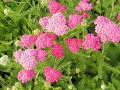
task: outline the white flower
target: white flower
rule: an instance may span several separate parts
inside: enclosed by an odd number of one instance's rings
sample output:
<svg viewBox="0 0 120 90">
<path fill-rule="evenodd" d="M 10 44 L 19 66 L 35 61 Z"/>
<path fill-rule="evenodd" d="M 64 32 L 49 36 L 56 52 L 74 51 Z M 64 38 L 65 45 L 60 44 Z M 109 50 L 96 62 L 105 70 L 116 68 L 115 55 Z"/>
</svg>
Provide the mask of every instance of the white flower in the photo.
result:
<svg viewBox="0 0 120 90">
<path fill-rule="evenodd" d="M 104 90 L 106 89 L 106 85 L 101 85 L 101 89 Z"/>
<path fill-rule="evenodd" d="M 74 86 L 70 85 L 69 84 L 68 89 L 72 89 L 73 87 Z"/>
<path fill-rule="evenodd" d="M 4 9 L 4 14 L 7 15 L 8 15 L 9 11 L 9 9 Z"/>
<path fill-rule="evenodd" d="M 0 64 L 4 66 L 8 64 L 6 63 L 9 63 L 8 57 L 9 56 L 5 55 L 1 57 L 0 60 Z"/>
</svg>

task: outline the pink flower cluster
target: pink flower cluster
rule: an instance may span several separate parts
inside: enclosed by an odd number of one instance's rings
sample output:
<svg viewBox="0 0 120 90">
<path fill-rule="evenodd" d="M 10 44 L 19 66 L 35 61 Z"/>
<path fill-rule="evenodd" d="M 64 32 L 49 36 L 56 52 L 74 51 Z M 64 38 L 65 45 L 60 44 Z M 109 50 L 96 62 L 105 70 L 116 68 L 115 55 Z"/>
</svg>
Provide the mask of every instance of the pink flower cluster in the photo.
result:
<svg viewBox="0 0 120 90">
<path fill-rule="evenodd" d="M 39 49 L 48 47 L 52 47 L 52 46 L 54 43 L 54 41 L 57 37 L 57 35 L 48 33 L 43 33 L 39 35 L 35 43 L 38 50 Z"/>
<path fill-rule="evenodd" d="M 58 12 L 64 12 L 66 9 L 66 7 L 61 4 L 61 3 L 54 0 L 53 0 L 49 3 L 48 8 L 50 9 L 50 13 L 53 14 L 57 13 Z"/>
<path fill-rule="evenodd" d="M 120 21 L 120 11 L 117 16 L 117 20 Z"/>
<path fill-rule="evenodd" d="M 23 82 L 21 83 L 25 83 L 29 81 L 35 76 L 35 72 L 32 70 L 21 70 L 18 74 L 18 80 L 21 81 Z"/>
<path fill-rule="evenodd" d="M 30 70 L 34 68 L 35 68 L 36 64 L 37 64 L 37 60 L 40 61 L 44 61 L 45 60 L 47 55 L 46 51 L 42 50 L 28 49 L 24 50 L 26 51 L 19 50 L 14 53 L 14 57 L 16 58 L 16 61 L 20 63 L 26 70 Z"/>
<path fill-rule="evenodd" d="M 54 44 L 53 48 L 52 46 L 51 54 L 55 55 L 57 58 L 61 58 L 64 57 L 64 53 L 63 52 L 64 50 L 61 44 L 57 43 L 55 44 Z"/>
<path fill-rule="evenodd" d="M 100 49 L 101 45 L 99 41 L 99 37 L 97 36 L 93 36 L 95 35 L 89 33 L 89 35 L 88 33 L 85 37 L 85 40 L 83 41 L 82 46 L 85 47 L 83 48 L 87 50 L 88 49 L 92 49 L 96 51 L 98 51 Z"/>
<path fill-rule="evenodd" d="M 82 21 L 82 16 L 80 15 L 78 15 L 74 13 L 74 14 L 69 15 L 69 21 L 68 19 L 67 23 L 70 28 L 75 28 L 77 24 L 80 24 L 83 20 Z"/>
<path fill-rule="evenodd" d="M 41 25 L 43 29 L 47 29 L 48 32 L 53 32 L 57 35 L 59 36 L 62 35 L 66 34 L 66 32 L 68 29 L 67 25 L 66 24 L 66 17 L 61 13 L 59 12 L 54 14 L 53 13 L 52 17 L 46 16 L 48 17 L 44 17 L 39 20 L 39 24 Z"/>
<path fill-rule="evenodd" d="M 103 16 L 98 16 L 95 22 L 93 23 L 97 26 L 95 26 L 95 31 L 98 35 L 99 36 L 101 41 L 105 43 L 105 42 L 110 41 L 115 42 L 119 42 L 120 40 L 120 29 L 115 23 L 111 21 L 107 18 Z"/>
<path fill-rule="evenodd" d="M 68 38 L 66 41 L 66 43 L 71 51 L 74 52 L 78 52 L 80 48 L 82 45 L 82 40 L 81 39 L 73 38 Z"/>
<path fill-rule="evenodd" d="M 46 78 L 46 81 L 51 82 L 58 82 L 58 80 L 62 77 L 62 73 L 59 71 L 55 69 L 50 66 L 47 66 L 44 70 L 44 74 Z"/>
<path fill-rule="evenodd" d="M 48 25 L 48 19 L 51 17 L 48 16 L 46 17 L 44 17 L 39 20 L 39 24 L 41 25 L 43 29 L 46 29 L 47 23 Z"/>
<path fill-rule="evenodd" d="M 47 28 L 48 32 L 53 32 L 57 35 L 59 36 L 62 35 L 66 34 L 66 32 L 68 29 L 67 25 L 66 24 L 66 18 L 63 14 L 59 12 L 60 13 L 53 14 L 51 18 L 49 19 L 48 20 Z"/>
<path fill-rule="evenodd" d="M 25 46 L 26 48 L 30 48 L 32 44 L 34 44 L 37 38 L 36 36 L 26 34 L 22 36 L 21 39 L 20 44 L 21 46 Z"/>
<path fill-rule="evenodd" d="M 89 3 L 90 0 L 81 0 L 78 6 L 77 5 L 75 9 L 77 10 L 75 11 L 82 12 L 84 10 L 92 10 L 93 8 L 92 3 Z"/>
<path fill-rule="evenodd" d="M 70 28 L 74 28 L 79 24 L 83 22 L 83 18 L 85 18 L 89 16 L 90 15 L 86 12 L 83 12 L 82 15 L 78 15 L 74 13 L 70 15 L 69 16 L 69 21 L 68 19 L 67 23 Z"/>
</svg>

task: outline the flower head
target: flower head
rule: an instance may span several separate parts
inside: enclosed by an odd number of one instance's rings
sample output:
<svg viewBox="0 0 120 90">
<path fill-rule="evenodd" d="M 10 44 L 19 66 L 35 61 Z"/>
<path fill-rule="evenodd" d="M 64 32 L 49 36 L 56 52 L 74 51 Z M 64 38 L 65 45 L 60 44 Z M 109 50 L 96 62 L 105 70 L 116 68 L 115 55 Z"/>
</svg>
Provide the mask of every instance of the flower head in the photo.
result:
<svg viewBox="0 0 120 90">
<path fill-rule="evenodd" d="M 99 48 L 100 50 L 101 45 L 99 41 L 99 37 L 98 36 L 94 36 L 94 35 L 89 33 L 89 35 L 88 33 L 85 37 L 85 39 L 82 44 L 84 48 L 84 49 L 88 50 L 86 49 L 92 49 L 96 51 L 98 51 Z"/>
<path fill-rule="evenodd" d="M 44 74 L 46 78 L 46 81 L 49 82 L 58 82 L 58 80 L 62 77 L 62 73 L 59 71 L 55 69 L 50 66 L 47 66 L 44 70 Z"/>
<path fill-rule="evenodd" d="M 117 20 L 120 21 L 120 11 L 117 16 Z"/>
<path fill-rule="evenodd" d="M 7 15 L 9 14 L 10 10 L 8 9 L 4 9 L 4 14 Z"/>
<path fill-rule="evenodd" d="M 52 47 L 52 46 L 54 43 L 54 41 L 57 37 L 57 35 L 48 33 L 43 33 L 39 35 L 35 43 L 38 50 L 39 49 L 48 47 Z"/>
<path fill-rule="evenodd" d="M 25 34 L 21 37 L 20 44 L 21 46 L 25 46 L 26 48 L 30 48 L 32 44 L 33 45 L 34 44 L 37 38 L 36 36 L 28 35 L 29 34 Z"/>
<path fill-rule="evenodd" d="M 32 79 L 35 75 L 35 72 L 32 70 L 21 70 L 18 74 L 18 80 L 21 81 L 23 82 L 21 83 L 26 83 Z"/>
<path fill-rule="evenodd" d="M 0 65 L 6 66 L 9 62 L 8 56 L 6 55 L 5 55 L 1 57 L 0 60 Z"/>
<path fill-rule="evenodd" d="M 111 21 L 106 17 L 102 16 L 98 16 L 95 22 L 93 23 L 97 26 L 95 26 L 95 31 L 98 35 L 99 36 L 101 41 L 105 43 L 105 42 L 109 41 L 116 42 L 120 42 L 120 27 L 118 27 L 115 23 Z"/>
<path fill-rule="evenodd" d="M 92 3 L 89 3 L 90 0 L 81 0 L 78 6 L 76 6 L 76 11 L 81 12 L 84 10 L 92 10 L 93 8 Z"/>
<path fill-rule="evenodd" d="M 46 29 L 47 23 L 48 25 L 48 19 L 51 17 L 48 16 L 46 17 L 44 17 L 39 20 L 39 24 L 41 25 L 43 29 Z"/>
<path fill-rule="evenodd" d="M 51 18 L 49 18 L 48 23 L 46 27 L 48 32 L 53 32 L 57 35 L 60 36 L 61 34 L 61 36 L 65 34 L 67 33 L 65 32 L 69 29 L 68 28 L 66 24 L 66 18 L 65 17 L 62 13 L 58 12 L 60 13 L 53 14 Z"/>
<path fill-rule="evenodd" d="M 75 38 L 68 38 L 66 41 L 66 43 L 71 51 L 74 52 L 78 52 L 82 44 L 82 40 Z"/>
<path fill-rule="evenodd" d="M 70 16 L 69 14 L 69 21 L 68 19 L 67 23 L 70 28 L 74 28 L 79 24 L 82 22 L 82 16 L 80 15 L 75 14 L 71 14 Z"/>
<path fill-rule="evenodd" d="M 64 50 L 61 44 L 57 43 L 55 44 L 54 44 L 53 48 L 52 46 L 51 54 L 55 55 L 57 58 L 61 58 L 64 57 L 64 53 L 63 52 Z"/>
<path fill-rule="evenodd" d="M 66 7 L 61 4 L 61 3 L 54 0 L 53 0 L 49 3 L 48 8 L 50 9 L 50 13 L 53 14 L 57 13 L 58 12 L 64 12 L 66 9 Z"/>
</svg>

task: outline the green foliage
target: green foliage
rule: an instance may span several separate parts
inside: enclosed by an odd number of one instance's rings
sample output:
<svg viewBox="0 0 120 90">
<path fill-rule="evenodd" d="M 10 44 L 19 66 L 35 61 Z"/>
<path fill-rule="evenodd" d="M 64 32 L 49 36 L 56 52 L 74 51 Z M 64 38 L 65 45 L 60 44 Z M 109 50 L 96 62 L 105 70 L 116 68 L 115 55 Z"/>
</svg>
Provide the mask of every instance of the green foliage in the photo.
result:
<svg viewBox="0 0 120 90">
<path fill-rule="evenodd" d="M 85 35 L 89 32 L 96 34 L 94 31 L 95 29 L 94 21 L 96 17 L 102 15 L 107 17 L 118 24 L 119 23 L 116 19 L 116 14 L 120 11 L 119 4 L 120 4 L 119 0 L 91 0 L 92 3 L 94 8 L 92 11 L 89 11 L 90 15 L 90 17 L 86 19 L 87 21 L 87 26 L 83 26 L 79 25 L 74 29 L 68 30 L 67 34 L 62 37 L 60 36 L 56 41 L 62 44 L 64 48 L 64 50 L 65 58 L 59 59 L 60 60 L 57 59 L 49 53 L 46 60 L 43 62 L 38 63 L 35 69 L 36 75 L 33 80 L 25 84 L 23 84 L 19 81 L 17 79 L 17 75 L 20 70 L 23 69 L 19 64 L 15 62 L 13 55 L 13 51 L 14 52 L 21 47 L 16 47 L 15 44 L 16 40 L 20 40 L 21 36 L 24 34 L 32 34 L 34 29 L 39 29 L 39 31 L 44 32 L 44 31 L 38 24 L 38 22 L 39 18 L 50 15 L 51 17 L 51 14 L 49 14 L 49 9 L 45 6 L 41 5 L 40 0 L 8 0 L 10 1 L 5 3 L 1 0 L 0 3 L 0 57 L 4 55 L 8 55 L 10 60 L 10 61 L 9 65 L 5 66 L 0 65 L 0 89 L 2 90 L 6 90 L 7 87 L 11 88 L 14 86 L 15 82 L 19 82 L 21 84 L 18 86 L 19 90 L 70 90 L 69 87 L 70 84 L 72 88 L 71 90 L 97 90 L 101 90 L 101 86 L 104 82 L 107 88 L 107 90 L 120 90 L 120 84 L 119 86 L 120 80 L 120 43 L 113 43 L 109 42 L 105 44 L 102 44 L 102 48 L 97 52 L 96 52 L 92 50 L 84 50 L 82 47 L 79 52 L 75 53 L 73 53 L 70 51 L 65 43 L 65 40 L 70 37 L 75 37 L 83 39 Z M 56 83 L 51 83 L 46 85 L 45 87 L 46 83 L 45 78 L 43 74 L 44 68 L 50 65 L 57 69 L 61 71 L 63 75 L 61 79 Z M 59 1 L 64 5 L 67 6 L 67 11 L 63 13 L 66 17 L 68 20 L 68 15 L 72 13 L 82 14 L 80 13 L 75 11 L 75 6 L 77 6 L 79 2 L 79 0 L 56 0 Z M 4 12 L 5 9 L 8 9 L 9 11 L 8 15 L 5 15 Z M 47 49 L 48 53 L 51 50 Z"/>
</svg>

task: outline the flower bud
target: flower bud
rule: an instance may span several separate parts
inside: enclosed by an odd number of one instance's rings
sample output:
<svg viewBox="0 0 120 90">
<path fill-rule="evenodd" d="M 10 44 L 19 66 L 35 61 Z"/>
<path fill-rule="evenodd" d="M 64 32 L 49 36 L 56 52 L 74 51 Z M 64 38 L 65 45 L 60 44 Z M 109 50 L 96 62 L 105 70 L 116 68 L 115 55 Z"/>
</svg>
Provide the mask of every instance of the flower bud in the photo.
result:
<svg viewBox="0 0 120 90">
<path fill-rule="evenodd" d="M 104 90 L 106 89 L 106 85 L 101 85 L 101 89 Z"/>
</svg>

